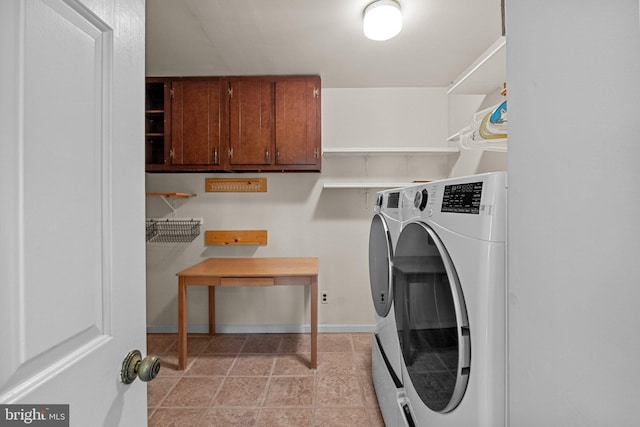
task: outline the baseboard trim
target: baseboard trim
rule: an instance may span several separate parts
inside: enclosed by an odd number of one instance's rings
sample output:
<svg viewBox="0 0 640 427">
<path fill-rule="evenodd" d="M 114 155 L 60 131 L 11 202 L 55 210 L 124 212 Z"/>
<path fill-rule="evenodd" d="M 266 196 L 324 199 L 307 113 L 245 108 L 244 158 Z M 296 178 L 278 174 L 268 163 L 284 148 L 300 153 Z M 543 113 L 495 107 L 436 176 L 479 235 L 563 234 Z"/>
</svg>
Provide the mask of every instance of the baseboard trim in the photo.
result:
<svg viewBox="0 0 640 427">
<path fill-rule="evenodd" d="M 290 324 L 266 325 L 225 324 L 224 324 L 216 324 L 216 333 L 310 333 L 310 325 Z M 372 332 L 376 329 L 374 324 L 320 324 L 318 327 L 318 333 L 333 333 Z M 151 325 L 147 327 L 147 333 L 177 333 L 178 329 L 177 325 Z M 192 324 L 187 326 L 187 333 L 208 333 L 208 324 Z"/>
</svg>

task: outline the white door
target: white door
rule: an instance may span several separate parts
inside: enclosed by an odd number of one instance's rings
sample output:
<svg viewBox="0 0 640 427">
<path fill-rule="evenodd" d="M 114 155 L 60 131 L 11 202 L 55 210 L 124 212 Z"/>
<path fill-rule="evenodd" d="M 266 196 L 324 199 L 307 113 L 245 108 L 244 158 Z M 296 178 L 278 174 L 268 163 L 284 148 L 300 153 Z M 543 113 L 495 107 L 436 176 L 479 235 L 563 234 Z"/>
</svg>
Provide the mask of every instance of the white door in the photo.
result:
<svg viewBox="0 0 640 427">
<path fill-rule="evenodd" d="M 1 0 L 0 11 L 0 183 L 0 404 L 69 404 L 71 426 L 146 426 L 146 386 L 139 380 L 128 386 L 120 382 L 120 368 L 125 355 L 133 349 L 145 350 L 144 194 L 143 121 L 144 98 L 144 1 L 135 0 Z"/>
</svg>

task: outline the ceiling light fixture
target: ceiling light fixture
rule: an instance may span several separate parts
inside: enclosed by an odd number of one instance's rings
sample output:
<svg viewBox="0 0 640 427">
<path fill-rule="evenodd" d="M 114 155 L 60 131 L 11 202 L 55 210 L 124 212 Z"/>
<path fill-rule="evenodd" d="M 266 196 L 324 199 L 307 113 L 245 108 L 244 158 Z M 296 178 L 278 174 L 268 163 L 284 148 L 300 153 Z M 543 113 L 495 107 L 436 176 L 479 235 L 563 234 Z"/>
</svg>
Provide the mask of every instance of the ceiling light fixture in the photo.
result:
<svg viewBox="0 0 640 427">
<path fill-rule="evenodd" d="M 393 0 L 377 0 L 367 6 L 364 11 L 364 18 L 363 25 L 364 35 L 371 40 L 382 41 L 390 39 L 396 36 L 402 30 L 402 17 L 399 3 Z"/>
</svg>

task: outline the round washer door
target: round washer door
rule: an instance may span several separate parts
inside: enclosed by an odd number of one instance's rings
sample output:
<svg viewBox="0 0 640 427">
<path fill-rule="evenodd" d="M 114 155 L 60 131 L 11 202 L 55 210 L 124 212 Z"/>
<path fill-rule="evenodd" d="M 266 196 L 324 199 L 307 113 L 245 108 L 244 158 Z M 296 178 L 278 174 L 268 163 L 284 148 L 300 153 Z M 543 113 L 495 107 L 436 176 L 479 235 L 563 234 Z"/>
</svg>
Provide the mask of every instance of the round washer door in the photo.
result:
<svg viewBox="0 0 640 427">
<path fill-rule="evenodd" d="M 374 306 L 377 314 L 382 317 L 386 317 L 390 310 L 391 304 L 391 272 L 390 263 L 393 251 L 389 229 L 384 219 L 380 214 L 376 214 L 373 218 L 371 223 L 369 241 L 369 269 L 371 292 Z"/>
<path fill-rule="evenodd" d="M 447 250 L 432 228 L 422 222 L 413 222 L 403 228 L 398 241 L 393 262 L 393 281 L 396 321 L 402 354 L 411 382 L 425 405 L 435 412 L 444 413 L 454 410 L 463 398 L 469 378 L 471 353 L 469 328 L 465 303 L 458 277 Z"/>
</svg>

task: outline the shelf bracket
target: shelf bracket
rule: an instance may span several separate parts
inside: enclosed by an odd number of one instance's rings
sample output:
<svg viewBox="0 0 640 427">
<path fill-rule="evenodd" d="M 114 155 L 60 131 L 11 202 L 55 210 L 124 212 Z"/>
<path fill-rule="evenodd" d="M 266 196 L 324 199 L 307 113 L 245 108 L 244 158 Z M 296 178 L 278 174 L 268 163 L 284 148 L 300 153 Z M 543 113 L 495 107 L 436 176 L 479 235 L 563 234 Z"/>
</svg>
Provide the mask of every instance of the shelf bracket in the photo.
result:
<svg viewBox="0 0 640 427">
<path fill-rule="evenodd" d="M 171 202 L 163 195 L 160 196 L 160 197 L 169 207 L 172 211 L 172 217 L 175 217 L 176 213 L 175 200 L 173 199 L 172 198 Z"/>
</svg>

